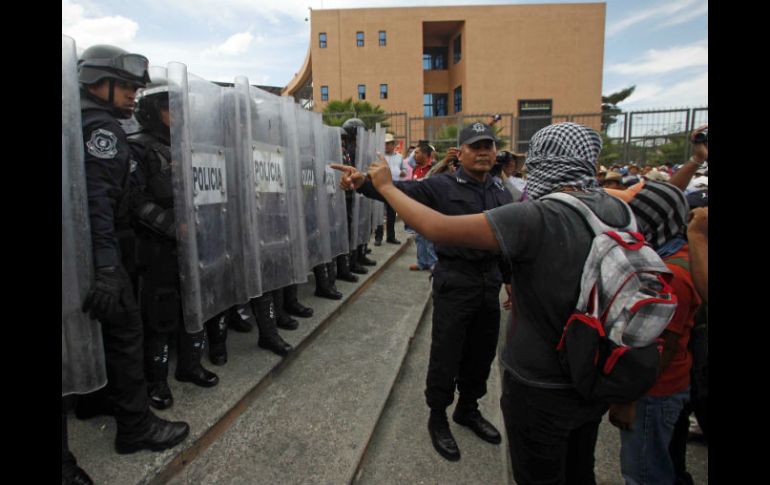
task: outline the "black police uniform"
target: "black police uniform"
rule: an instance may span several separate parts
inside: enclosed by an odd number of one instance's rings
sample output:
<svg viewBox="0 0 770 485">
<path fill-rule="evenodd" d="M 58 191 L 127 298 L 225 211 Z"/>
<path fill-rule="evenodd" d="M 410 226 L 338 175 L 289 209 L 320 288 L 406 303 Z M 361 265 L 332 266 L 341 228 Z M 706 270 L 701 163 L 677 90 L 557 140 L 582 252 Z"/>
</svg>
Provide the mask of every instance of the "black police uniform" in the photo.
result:
<svg viewBox="0 0 770 485">
<path fill-rule="evenodd" d="M 453 401 L 455 385 L 460 393 L 457 408 L 464 411 L 477 410 L 477 400 L 486 394 L 486 383 L 495 354 L 499 331 L 500 311 L 499 294 L 502 282 L 510 282 L 510 268 L 498 253 L 487 251 L 435 244 L 435 250 L 439 259 L 433 271 L 433 295 L 432 340 L 425 395 L 430 410 L 443 414 Z M 475 214 L 513 202 L 510 192 L 488 175 L 482 184 L 466 174 L 460 167 L 455 174 L 443 173 L 418 181 L 395 181 L 394 185 L 414 199 L 446 215 L 458 215 Z M 383 200 L 368 178 L 358 191 L 368 197 Z"/>
<path fill-rule="evenodd" d="M 174 201 L 171 163 L 170 142 L 167 137 L 144 127 L 141 132 L 131 135 L 128 139 L 136 163 L 131 175 L 131 205 L 137 237 L 137 266 L 138 284 L 136 289 L 140 304 L 142 319 L 145 325 L 145 367 L 152 405 L 161 409 L 170 406 L 170 393 L 166 386 L 168 367 L 168 347 L 171 336 L 178 332 L 178 354 L 176 374 L 178 380 L 187 381 L 206 387 L 216 385 L 219 377 L 202 368 L 200 364 L 204 341 L 204 331 L 189 334 L 181 324 L 181 295 L 173 209 Z M 225 354 L 226 326 L 223 313 L 205 323 L 213 346 L 219 350 L 219 355 Z M 159 393 L 153 393 L 153 388 L 163 385 L 162 389 L 155 389 Z M 161 395 L 167 396 L 166 402 L 162 402 Z"/>
<path fill-rule="evenodd" d="M 133 247 L 132 234 L 128 220 L 129 200 L 130 151 L 126 136 L 117 119 L 113 115 L 112 107 L 82 88 L 80 89 L 86 180 L 93 251 L 95 267 L 114 266 L 121 286 L 121 295 L 117 311 L 101 320 L 108 382 L 105 392 L 117 422 L 119 435 L 123 434 L 130 435 L 146 428 L 151 420 L 143 369 L 143 334 L 142 323 L 126 267 L 132 267 L 132 254 L 123 254 L 121 246 L 128 248 Z"/>
</svg>

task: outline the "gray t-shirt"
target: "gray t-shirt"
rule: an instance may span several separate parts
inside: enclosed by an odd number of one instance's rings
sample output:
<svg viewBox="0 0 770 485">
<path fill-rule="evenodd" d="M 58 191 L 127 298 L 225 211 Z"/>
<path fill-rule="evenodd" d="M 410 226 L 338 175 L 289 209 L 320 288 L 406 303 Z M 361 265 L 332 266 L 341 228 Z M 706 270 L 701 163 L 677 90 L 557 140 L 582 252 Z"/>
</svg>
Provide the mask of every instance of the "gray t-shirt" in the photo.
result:
<svg viewBox="0 0 770 485">
<path fill-rule="evenodd" d="M 512 262 L 512 308 L 506 330 L 506 338 L 501 357 L 502 364 L 514 378 L 527 385 L 544 388 L 568 388 L 572 387 L 559 362 L 556 347 L 559 343 L 564 325 L 576 306 L 583 267 L 590 248 L 593 236 L 583 219 L 574 209 L 556 201 L 538 200 L 506 205 L 485 212 L 500 246 L 502 254 Z M 627 214 L 620 201 L 604 192 L 594 193 L 571 192 L 590 207 L 602 221 L 611 226 L 626 226 Z"/>
</svg>

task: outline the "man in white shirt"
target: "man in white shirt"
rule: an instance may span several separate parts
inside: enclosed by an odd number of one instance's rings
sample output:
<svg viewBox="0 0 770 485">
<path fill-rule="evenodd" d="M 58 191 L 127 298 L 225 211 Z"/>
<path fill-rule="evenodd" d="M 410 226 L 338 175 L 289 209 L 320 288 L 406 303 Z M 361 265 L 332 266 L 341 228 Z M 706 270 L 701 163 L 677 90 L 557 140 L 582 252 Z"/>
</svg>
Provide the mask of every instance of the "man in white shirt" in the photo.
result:
<svg viewBox="0 0 770 485">
<path fill-rule="evenodd" d="M 387 133 L 385 139 L 385 152 L 384 157 L 390 168 L 392 176 L 392 180 L 395 181 L 406 179 L 407 175 L 406 167 L 402 155 L 394 151 L 395 145 L 395 140 L 392 134 Z M 386 242 L 394 244 L 401 244 L 395 237 L 395 211 L 385 201 L 387 236 Z M 375 246 L 382 245 L 383 227 L 380 223 L 375 230 Z"/>
</svg>

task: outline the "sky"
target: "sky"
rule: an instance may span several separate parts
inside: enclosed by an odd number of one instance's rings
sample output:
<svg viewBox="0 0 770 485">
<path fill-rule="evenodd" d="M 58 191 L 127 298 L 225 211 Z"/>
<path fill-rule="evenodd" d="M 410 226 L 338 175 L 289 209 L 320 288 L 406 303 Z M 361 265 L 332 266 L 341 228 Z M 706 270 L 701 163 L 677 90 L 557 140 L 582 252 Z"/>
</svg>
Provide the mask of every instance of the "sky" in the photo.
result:
<svg viewBox="0 0 770 485">
<path fill-rule="evenodd" d="M 415 6 L 412 0 L 134 0 L 62 0 L 62 33 L 74 38 L 79 52 L 94 44 L 112 44 L 148 57 L 152 65 L 165 66 L 170 60 L 187 64 L 188 71 L 211 81 L 233 82 L 235 76 L 247 76 L 251 84 L 285 86 L 301 67 L 308 50 L 310 33 L 309 8 L 317 9 Z M 606 0 L 605 51 L 602 93 L 608 95 L 633 85 L 637 88 L 633 94 L 618 106 L 625 110 L 708 106 L 708 4 L 702 0 Z M 421 6 L 563 3 L 586 3 L 586 1 L 563 1 L 423 0 Z"/>
</svg>

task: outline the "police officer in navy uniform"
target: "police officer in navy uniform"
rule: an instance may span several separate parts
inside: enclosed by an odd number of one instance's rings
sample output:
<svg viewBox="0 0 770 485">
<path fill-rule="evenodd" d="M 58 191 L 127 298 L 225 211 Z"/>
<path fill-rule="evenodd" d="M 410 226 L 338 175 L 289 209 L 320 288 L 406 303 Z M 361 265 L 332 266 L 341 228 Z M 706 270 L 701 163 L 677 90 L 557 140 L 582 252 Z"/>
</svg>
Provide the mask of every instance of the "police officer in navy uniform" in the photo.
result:
<svg viewBox="0 0 770 485">
<path fill-rule="evenodd" d="M 121 454 L 132 453 L 144 449 L 159 451 L 173 447 L 185 439 L 189 433 L 189 425 L 184 422 L 169 422 L 154 415 L 150 410 L 143 368 L 143 326 L 129 276 L 124 266 L 133 255 L 122 252 L 118 234 L 126 234 L 127 247 L 131 246 L 129 218 L 129 183 L 132 160 L 126 136 L 118 120 L 129 118 L 134 110 L 136 91 L 149 81 L 147 58 L 113 46 L 97 45 L 85 50 L 78 62 L 86 178 L 95 274 L 95 280 L 83 304 L 83 310 L 101 322 L 102 326 L 108 383 L 104 391 L 91 396 L 91 404 L 84 407 L 98 415 L 100 398 L 106 398 L 106 406 L 100 411 L 114 415 L 117 422 L 116 451 Z M 83 411 L 78 416 L 85 417 L 90 413 Z"/>
<path fill-rule="evenodd" d="M 498 253 L 435 244 L 435 250 L 439 259 L 433 271 L 433 297 L 432 340 L 425 395 L 430 411 L 428 429 L 435 449 L 449 461 L 459 460 L 460 452 L 448 425 L 446 409 L 454 400 L 455 387 L 460 392 L 453 416 L 454 421 L 469 428 L 483 440 L 496 444 L 501 442 L 500 433 L 479 413 L 477 401 L 486 394 L 486 383 L 496 351 L 500 318 L 499 293 L 503 282 L 510 283 L 510 268 Z M 420 181 L 397 181 L 393 184 L 411 197 L 441 213 L 449 215 L 474 214 L 513 202 L 510 192 L 488 174 L 496 162 L 496 139 L 490 125 L 475 123 L 460 131 L 460 168 L 454 173 L 443 172 Z M 351 178 L 342 177 L 343 188 L 355 187 L 367 197 L 383 200 L 368 179 L 364 180 L 364 174 L 346 169 Z"/>
<path fill-rule="evenodd" d="M 145 332 L 144 336 L 145 368 L 150 404 L 157 409 L 165 409 L 173 405 L 173 396 L 167 384 L 169 345 L 172 335 L 178 338 L 175 378 L 179 381 L 192 383 L 202 387 L 213 387 L 219 382 L 218 376 L 201 365 L 204 342 L 204 330 L 191 334 L 185 330 L 182 319 L 179 273 L 176 249 L 176 231 L 174 215 L 174 200 L 171 163 L 169 99 L 167 86 L 155 86 L 144 91 L 137 103 L 135 116 L 142 129 L 128 138 L 132 152 L 137 164 L 132 173 L 132 212 L 137 239 L 136 253 L 138 280 L 137 290 Z M 222 365 L 226 360 L 225 340 L 227 329 L 224 312 L 205 323 L 213 347 L 217 349 L 213 360 Z"/>
</svg>

